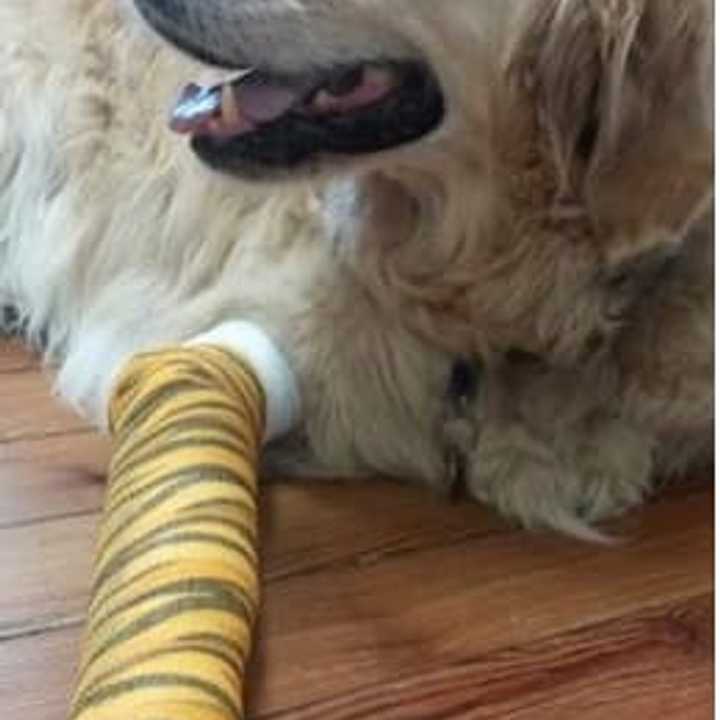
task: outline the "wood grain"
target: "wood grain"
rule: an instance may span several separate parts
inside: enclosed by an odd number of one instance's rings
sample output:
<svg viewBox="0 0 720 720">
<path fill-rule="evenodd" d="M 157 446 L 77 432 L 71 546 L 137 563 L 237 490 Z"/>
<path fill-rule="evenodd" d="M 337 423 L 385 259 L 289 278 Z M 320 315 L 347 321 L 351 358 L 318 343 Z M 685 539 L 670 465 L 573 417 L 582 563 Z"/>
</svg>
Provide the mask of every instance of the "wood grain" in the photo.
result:
<svg viewBox="0 0 720 720">
<path fill-rule="evenodd" d="M 612 528 L 623 541 L 612 547 L 590 546 L 554 536 L 515 531 L 480 506 L 464 502 L 451 504 L 420 489 L 384 482 L 273 482 L 265 486 L 262 499 L 264 603 L 252 673 L 250 704 L 255 720 L 429 720 L 433 718 L 487 720 L 707 720 L 712 712 L 713 502 L 710 478 L 698 476 L 666 489 L 659 497 Z M 0 344 L 0 703 L 3 717 L 26 720 L 63 720 L 81 632 L 110 444 L 52 399 L 49 383 L 34 359 L 16 346 Z"/>
<path fill-rule="evenodd" d="M 52 396 L 50 380 L 39 371 L 4 372 L 0 377 L 0 445 L 30 439 L 40 439 L 65 434 L 70 434 L 88 431 L 88 424 L 80 419 L 70 408 L 61 406 Z"/>
<path fill-rule="evenodd" d="M 17 639 L 0 643 L 0 698 L 3 716 L 9 720 L 66 720 L 68 702 L 80 646 L 81 632 L 79 628 L 65 628 L 30 635 Z"/>
<path fill-rule="evenodd" d="M 696 498 L 679 507 L 675 503 L 653 507 L 637 537 L 621 549 L 592 548 L 562 540 L 511 533 L 501 533 L 367 563 L 350 558 L 346 565 L 309 576 L 301 574 L 266 586 L 266 602 L 261 624 L 260 671 L 256 688 L 259 706 L 274 712 L 288 706 L 299 706 L 309 697 L 323 697 L 327 687 L 341 686 L 348 691 L 407 673 L 410 669 L 418 673 L 504 647 L 522 645 L 643 610 L 660 601 L 681 602 L 711 590 L 712 517 L 705 498 Z M 306 660 L 310 647 L 313 663 Z"/>
<path fill-rule="evenodd" d="M 11 373 L 27 371 L 39 368 L 39 361 L 37 357 L 31 353 L 17 341 L 13 340 L 7 340 L 0 333 L 0 373 Z"/>
<path fill-rule="evenodd" d="M 397 719 L 466 718 L 529 720 L 607 720 L 612 717 L 708 719 L 712 700 L 712 597 L 702 596 L 678 605 L 657 606 L 619 619 L 484 654 L 460 656 L 446 662 L 430 663 L 424 671 L 413 671 L 411 666 L 376 683 L 364 683 L 352 691 L 338 690 L 321 700 L 277 711 L 257 711 L 256 718 L 348 720 L 355 718 Z"/>
<path fill-rule="evenodd" d="M 81 513 L 96 512 L 101 509 L 105 486 L 105 471 L 109 457 L 109 441 L 90 433 L 57 436 L 39 440 L 0 444 L 0 530 Z"/>
</svg>

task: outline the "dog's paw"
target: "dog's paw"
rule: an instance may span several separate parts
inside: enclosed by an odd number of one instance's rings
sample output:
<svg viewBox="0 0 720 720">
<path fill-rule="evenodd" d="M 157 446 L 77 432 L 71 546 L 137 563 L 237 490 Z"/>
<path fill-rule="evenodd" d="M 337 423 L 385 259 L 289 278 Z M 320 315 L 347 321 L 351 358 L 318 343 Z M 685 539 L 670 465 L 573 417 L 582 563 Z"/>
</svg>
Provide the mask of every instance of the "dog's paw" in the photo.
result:
<svg viewBox="0 0 720 720">
<path fill-rule="evenodd" d="M 608 420 L 597 422 L 580 434 L 570 461 L 578 480 L 579 494 L 577 510 L 580 516 L 589 523 L 594 523 L 620 515 L 643 502 L 653 488 L 653 458 L 651 440 L 641 431 L 619 421 Z"/>
<path fill-rule="evenodd" d="M 603 541 L 608 537 L 595 526 L 598 522 L 621 514 L 644 500 L 651 485 L 652 462 L 649 446 L 632 432 L 619 425 L 609 424 L 583 433 L 573 442 L 571 451 L 555 448 L 533 437 L 521 426 L 485 428 L 472 454 L 467 481 L 468 490 L 473 497 L 492 506 L 502 514 L 528 528 L 548 528 L 591 541 Z"/>
</svg>

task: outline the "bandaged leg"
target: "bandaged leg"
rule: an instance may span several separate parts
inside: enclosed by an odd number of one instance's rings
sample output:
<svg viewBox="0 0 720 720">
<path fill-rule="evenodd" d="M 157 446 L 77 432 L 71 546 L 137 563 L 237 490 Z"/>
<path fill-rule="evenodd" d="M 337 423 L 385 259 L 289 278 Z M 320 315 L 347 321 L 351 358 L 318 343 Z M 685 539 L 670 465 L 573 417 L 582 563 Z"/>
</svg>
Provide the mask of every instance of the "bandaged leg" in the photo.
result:
<svg viewBox="0 0 720 720">
<path fill-rule="evenodd" d="M 87 629 L 72 718 L 82 720 L 236 720 L 243 717 L 243 685 L 259 598 L 257 555 L 257 462 L 268 415 L 273 415 L 273 434 L 284 431 L 293 419 L 297 400 L 290 374 L 272 347 L 248 341 L 247 328 L 238 325 L 230 336 L 243 341 L 233 344 L 227 332 L 207 338 L 213 343 L 149 353 L 133 358 L 120 374 L 111 404 L 111 429 L 115 442 L 95 570 Z M 273 384 L 267 394 L 262 383 Z"/>
</svg>

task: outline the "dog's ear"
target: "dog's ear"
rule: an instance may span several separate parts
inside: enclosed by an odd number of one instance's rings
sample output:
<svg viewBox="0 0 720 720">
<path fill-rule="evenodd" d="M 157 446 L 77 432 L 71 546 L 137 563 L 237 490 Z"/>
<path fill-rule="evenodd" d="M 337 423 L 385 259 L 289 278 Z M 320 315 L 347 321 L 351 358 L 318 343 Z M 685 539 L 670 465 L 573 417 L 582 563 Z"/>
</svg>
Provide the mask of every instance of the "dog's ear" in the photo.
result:
<svg viewBox="0 0 720 720">
<path fill-rule="evenodd" d="M 548 137 L 561 191 L 573 194 L 587 208 L 605 244 L 608 263 L 629 263 L 635 251 L 644 262 L 655 243 L 660 256 L 670 253 L 698 217 L 709 207 L 713 180 L 712 142 L 713 94 L 713 0 L 548 0 L 535 3 L 526 42 L 530 51 L 540 123 Z"/>
<path fill-rule="evenodd" d="M 550 137 L 558 168 L 566 170 L 578 156 L 593 168 L 609 163 L 624 146 L 640 137 L 659 115 L 677 115 L 704 122 L 709 128 L 712 122 L 712 74 L 713 0 L 547 0 L 532 4 L 519 54 L 529 62 L 535 85 L 541 120 Z"/>
</svg>

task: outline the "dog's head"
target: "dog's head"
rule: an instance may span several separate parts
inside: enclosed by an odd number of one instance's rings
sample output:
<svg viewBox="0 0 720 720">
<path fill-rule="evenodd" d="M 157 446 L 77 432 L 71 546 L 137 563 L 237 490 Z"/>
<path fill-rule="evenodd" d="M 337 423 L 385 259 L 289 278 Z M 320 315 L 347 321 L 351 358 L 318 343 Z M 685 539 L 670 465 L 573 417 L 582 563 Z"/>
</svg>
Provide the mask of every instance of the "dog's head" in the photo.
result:
<svg viewBox="0 0 720 720">
<path fill-rule="evenodd" d="M 422 220 L 446 245 L 430 254 L 398 257 L 398 267 L 431 287 L 433 275 L 419 266 L 442 263 L 445 288 L 435 299 L 442 315 L 467 316 L 469 327 L 497 328 L 489 344 L 518 344 L 531 351 L 574 354 L 615 323 L 624 308 L 680 245 L 687 230 L 706 206 L 712 186 L 711 0 L 230 0 L 134 0 L 141 13 L 156 30 L 192 56 L 228 70 L 228 81 L 213 87 L 190 86 L 175 112 L 176 129 L 189 133 L 194 151 L 211 167 L 247 178 L 295 177 L 355 168 L 378 168 L 407 187 L 423 207 Z M 474 307 L 449 311 L 450 300 L 460 298 Z"/>
</svg>

